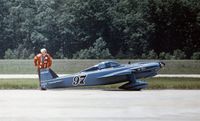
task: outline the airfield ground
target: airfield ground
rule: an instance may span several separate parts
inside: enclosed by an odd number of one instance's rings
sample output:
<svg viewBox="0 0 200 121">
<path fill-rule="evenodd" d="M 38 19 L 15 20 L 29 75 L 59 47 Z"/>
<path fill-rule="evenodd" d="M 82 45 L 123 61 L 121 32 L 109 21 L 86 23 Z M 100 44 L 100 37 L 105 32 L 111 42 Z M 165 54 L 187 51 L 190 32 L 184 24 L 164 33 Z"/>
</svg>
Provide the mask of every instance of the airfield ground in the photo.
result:
<svg viewBox="0 0 200 121">
<path fill-rule="evenodd" d="M 164 60 L 165 64 L 166 62 L 166 67 L 162 69 L 159 73 L 163 75 L 158 78 L 146 79 L 144 80 L 147 80 L 150 84 L 150 85 L 148 89 L 200 89 L 200 80 L 199 76 L 200 72 L 200 60 Z M 0 89 L 34 89 L 38 88 L 37 73 L 36 75 L 37 71 L 33 66 L 33 60 L 0 60 Z M 81 70 L 89 67 L 104 60 L 82 60 L 64 59 L 58 60 L 54 59 L 53 62 L 53 66 L 52 68 L 56 73 L 61 74 L 67 74 L 79 72 Z M 133 63 L 135 62 L 142 61 L 157 61 L 155 60 L 117 60 L 118 62 L 126 64 L 130 61 Z M 183 78 L 180 74 L 185 76 L 189 76 L 187 78 Z M 116 87 L 120 85 L 113 85 L 115 86 L 110 86 L 115 88 Z M 166 74 L 168 75 L 167 77 L 171 76 L 171 78 L 166 78 Z M 179 74 L 179 78 L 177 78 L 177 74 Z M 16 77 L 17 75 L 17 79 L 15 79 Z M 163 76 L 164 73 L 164 78 Z M 193 75 L 194 77 L 191 76 Z"/>
<path fill-rule="evenodd" d="M 149 82 L 149 87 L 145 90 L 137 92 L 133 91 L 126 91 L 118 90 L 117 88 L 120 84 L 82 88 L 74 88 L 55 90 L 40 91 L 38 88 L 38 81 L 36 78 L 4 79 L 0 78 L 0 121 L 74 121 L 134 121 L 196 121 L 200 121 L 200 90 L 195 90 L 196 89 L 200 89 L 200 78 L 167 77 L 158 77 L 156 78 L 144 79 Z M 161 70 L 161 74 L 200 74 L 200 61 L 190 60 L 165 60 L 167 66 Z M 36 74 L 36 69 L 33 68 L 32 64 L 33 64 L 32 60 L 0 60 L 0 74 Z M 54 64 L 53 69 L 59 73 L 73 73 L 97 63 L 103 60 L 54 60 Z M 158 89 L 185 89 L 183 90 L 156 90 Z M 126 63 L 130 60 L 118 60 L 122 63 Z M 132 60 L 133 63 L 140 60 Z M 15 89 L 24 89 L 22 90 L 13 90 Z M 193 90 L 187 90 L 192 88 Z"/>
<path fill-rule="evenodd" d="M 200 74 L 200 60 L 163 60 L 166 64 L 165 68 L 161 69 L 160 74 Z M 106 60 L 80 60 L 66 59 L 62 59 L 58 60 L 54 59 L 53 61 L 53 65 L 52 69 L 57 73 L 63 74 L 67 74 L 79 72 L 81 70 L 87 68 L 100 62 Z M 36 69 L 35 69 L 33 64 L 33 60 L 16 60 L 12 59 L 10 60 L 0 60 L 0 74 L 36 74 Z M 121 63 L 127 64 L 128 62 L 129 61 L 133 63 L 135 62 L 152 61 L 158 61 L 156 60 L 116 60 Z"/>
<path fill-rule="evenodd" d="M 151 78 L 145 79 L 148 83 L 149 84 L 147 89 L 200 89 L 200 78 L 192 78 L 176 77 L 178 78 L 170 77 L 159 77 L 155 78 Z M 39 89 L 39 84 L 38 79 L 0 79 L 0 89 Z M 84 87 L 80 87 L 78 88 L 91 89 L 119 89 L 117 88 L 123 84 L 124 83 L 119 83 L 121 84 L 117 84 L 101 86 Z"/>
<path fill-rule="evenodd" d="M 75 90 L 69 89 L 67 90 L 50 90 L 46 91 L 34 90 L 1 90 L 0 93 L 0 121 L 103 121 L 145 121 L 200 121 L 200 90 L 148 90 L 136 92 L 134 91 L 120 91 L 98 90 Z"/>
</svg>

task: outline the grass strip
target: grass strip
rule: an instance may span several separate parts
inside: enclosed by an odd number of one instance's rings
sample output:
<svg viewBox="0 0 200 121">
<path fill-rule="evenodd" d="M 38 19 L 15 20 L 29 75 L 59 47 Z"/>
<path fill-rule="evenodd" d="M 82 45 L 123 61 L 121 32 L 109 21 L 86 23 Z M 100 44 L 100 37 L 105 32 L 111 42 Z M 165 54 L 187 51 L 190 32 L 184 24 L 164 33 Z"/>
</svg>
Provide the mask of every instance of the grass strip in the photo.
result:
<svg viewBox="0 0 200 121">
<path fill-rule="evenodd" d="M 149 83 L 147 84 L 149 84 L 147 89 L 200 89 L 200 79 L 198 78 L 166 78 L 160 77 L 162 78 L 150 78 L 145 80 Z M 37 79 L 0 79 L 0 89 L 39 89 L 39 83 Z M 73 89 L 79 88 L 93 89 L 116 89 L 124 83 L 118 83 L 120 84 L 104 85 L 100 86 L 82 87 L 77 87 Z"/>
<path fill-rule="evenodd" d="M 161 74 L 200 74 L 200 60 L 162 60 L 166 63 L 166 67 L 160 70 L 162 71 L 158 72 Z M 54 59 L 52 69 L 57 73 L 68 74 L 72 73 L 76 73 L 82 70 L 98 63 L 106 60 L 84 60 L 66 59 L 62 59 L 58 60 Z M 33 64 L 33 60 L 14 60 L 10 59 L 12 60 L 0 60 L 0 74 L 36 74 L 37 72 Z M 133 63 L 135 62 L 148 61 L 146 62 L 158 61 L 156 60 L 115 60 L 121 63 L 126 64 L 130 61 Z"/>
</svg>

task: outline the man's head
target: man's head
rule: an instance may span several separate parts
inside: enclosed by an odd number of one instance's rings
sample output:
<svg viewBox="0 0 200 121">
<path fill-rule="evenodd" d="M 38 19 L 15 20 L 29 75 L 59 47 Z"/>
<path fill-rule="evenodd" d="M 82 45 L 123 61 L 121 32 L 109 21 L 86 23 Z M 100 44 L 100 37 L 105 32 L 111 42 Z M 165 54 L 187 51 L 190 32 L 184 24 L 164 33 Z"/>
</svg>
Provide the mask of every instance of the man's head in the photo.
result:
<svg viewBox="0 0 200 121">
<path fill-rule="evenodd" d="M 47 52 L 48 51 L 44 48 L 43 47 L 40 51 L 44 56 Z"/>
</svg>

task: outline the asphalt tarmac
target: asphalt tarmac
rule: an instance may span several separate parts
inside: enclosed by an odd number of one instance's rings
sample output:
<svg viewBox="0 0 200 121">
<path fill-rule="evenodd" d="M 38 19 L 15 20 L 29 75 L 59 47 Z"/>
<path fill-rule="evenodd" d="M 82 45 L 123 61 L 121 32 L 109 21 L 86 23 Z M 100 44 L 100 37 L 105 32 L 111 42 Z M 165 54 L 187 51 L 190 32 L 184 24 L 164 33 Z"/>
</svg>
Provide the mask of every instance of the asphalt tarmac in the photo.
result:
<svg viewBox="0 0 200 121">
<path fill-rule="evenodd" d="M 200 121 L 200 90 L 155 90 L 131 91 L 120 91 L 102 90 L 69 89 L 65 90 L 49 90 L 45 91 L 35 90 L 0 90 L 0 121 Z"/>
</svg>

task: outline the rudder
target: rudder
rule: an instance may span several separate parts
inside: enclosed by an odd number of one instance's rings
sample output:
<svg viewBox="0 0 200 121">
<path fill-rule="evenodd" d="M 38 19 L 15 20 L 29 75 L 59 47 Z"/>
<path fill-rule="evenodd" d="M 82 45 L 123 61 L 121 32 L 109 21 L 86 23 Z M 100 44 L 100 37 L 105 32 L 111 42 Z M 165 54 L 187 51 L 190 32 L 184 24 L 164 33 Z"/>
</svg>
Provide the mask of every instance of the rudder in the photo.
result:
<svg viewBox="0 0 200 121">
<path fill-rule="evenodd" d="M 39 77 L 40 76 L 39 80 L 40 82 L 40 86 L 41 90 L 46 90 L 47 88 L 48 80 L 53 79 L 58 77 L 58 76 L 53 70 L 49 68 L 50 69 L 40 69 L 39 72 L 40 70 L 39 75 L 40 73 Z"/>
</svg>

